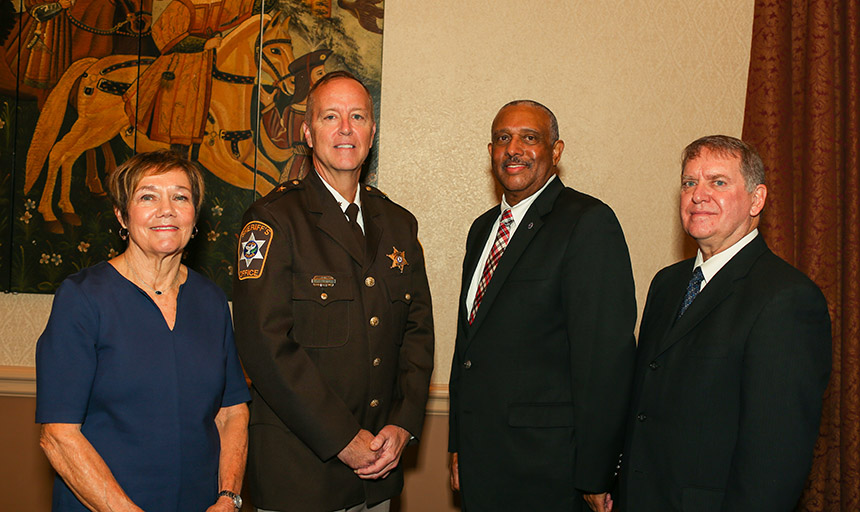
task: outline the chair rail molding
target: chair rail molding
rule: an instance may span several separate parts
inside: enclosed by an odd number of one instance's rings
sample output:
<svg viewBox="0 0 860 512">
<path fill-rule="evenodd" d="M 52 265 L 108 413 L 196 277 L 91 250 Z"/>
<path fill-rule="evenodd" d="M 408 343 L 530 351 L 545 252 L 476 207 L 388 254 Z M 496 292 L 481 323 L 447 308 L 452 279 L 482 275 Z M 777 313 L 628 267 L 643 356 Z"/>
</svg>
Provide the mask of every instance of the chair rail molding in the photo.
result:
<svg viewBox="0 0 860 512">
<path fill-rule="evenodd" d="M 0 396 L 27 397 L 36 397 L 36 373 L 34 367 L 14 366 L 0 366 Z"/>
<path fill-rule="evenodd" d="M 36 397 L 36 373 L 34 367 L 14 366 L 0 366 L 0 396 L 25 397 Z M 429 397 L 426 408 L 426 415 L 447 415 L 449 408 L 448 384 L 430 384 Z"/>
</svg>

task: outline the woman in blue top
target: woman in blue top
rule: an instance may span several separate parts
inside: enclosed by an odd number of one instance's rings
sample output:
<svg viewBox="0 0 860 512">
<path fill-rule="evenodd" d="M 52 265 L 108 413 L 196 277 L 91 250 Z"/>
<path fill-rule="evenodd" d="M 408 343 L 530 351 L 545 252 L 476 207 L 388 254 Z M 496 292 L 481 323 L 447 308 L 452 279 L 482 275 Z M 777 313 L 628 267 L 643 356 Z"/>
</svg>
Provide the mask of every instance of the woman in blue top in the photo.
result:
<svg viewBox="0 0 860 512">
<path fill-rule="evenodd" d="M 232 325 L 226 298 L 218 287 L 181 263 L 183 250 L 196 229 L 194 225 L 203 199 L 203 178 L 194 164 L 168 151 L 139 154 L 115 170 L 108 178 L 108 187 L 122 238 L 129 240 L 126 252 L 71 276 L 57 289 L 49 322 L 37 345 L 37 422 L 42 423 L 41 446 L 58 474 L 54 484 L 53 511 L 118 511 L 233 512 L 241 507 L 240 492 L 246 457 L 249 394 L 235 350 Z"/>
</svg>

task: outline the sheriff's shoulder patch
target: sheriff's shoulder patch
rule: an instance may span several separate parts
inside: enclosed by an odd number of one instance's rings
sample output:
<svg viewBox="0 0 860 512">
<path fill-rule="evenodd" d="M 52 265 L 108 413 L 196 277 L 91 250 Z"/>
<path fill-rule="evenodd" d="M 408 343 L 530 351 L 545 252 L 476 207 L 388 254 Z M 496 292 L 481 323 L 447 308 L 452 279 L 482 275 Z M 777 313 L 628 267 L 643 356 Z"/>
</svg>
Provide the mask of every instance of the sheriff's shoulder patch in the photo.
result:
<svg viewBox="0 0 860 512">
<path fill-rule="evenodd" d="M 273 229 L 268 225 L 259 221 L 251 221 L 245 225 L 240 235 L 238 251 L 237 274 L 239 280 L 250 279 L 256 279 L 262 276 L 268 252 L 273 235 Z"/>
</svg>

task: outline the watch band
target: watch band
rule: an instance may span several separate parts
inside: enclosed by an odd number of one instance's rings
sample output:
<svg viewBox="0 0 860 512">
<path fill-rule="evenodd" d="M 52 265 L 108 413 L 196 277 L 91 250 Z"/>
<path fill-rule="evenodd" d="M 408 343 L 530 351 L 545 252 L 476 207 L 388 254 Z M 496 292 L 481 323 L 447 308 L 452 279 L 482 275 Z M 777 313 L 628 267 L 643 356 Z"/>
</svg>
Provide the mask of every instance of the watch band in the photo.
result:
<svg viewBox="0 0 860 512">
<path fill-rule="evenodd" d="M 243 501 L 240 495 L 228 490 L 223 490 L 218 493 L 219 498 L 223 496 L 229 497 L 233 502 L 234 507 L 238 512 L 242 507 Z"/>
</svg>

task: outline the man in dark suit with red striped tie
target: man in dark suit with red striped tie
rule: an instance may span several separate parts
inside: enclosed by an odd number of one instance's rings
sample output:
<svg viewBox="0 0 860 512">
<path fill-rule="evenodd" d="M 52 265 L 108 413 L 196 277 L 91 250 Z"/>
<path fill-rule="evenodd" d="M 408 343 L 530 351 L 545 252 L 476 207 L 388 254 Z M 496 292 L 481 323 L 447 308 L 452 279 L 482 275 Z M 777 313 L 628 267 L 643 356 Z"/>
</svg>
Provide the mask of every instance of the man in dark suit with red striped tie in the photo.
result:
<svg viewBox="0 0 860 512">
<path fill-rule="evenodd" d="M 528 99 L 505 104 L 495 117 L 489 149 L 493 173 L 503 190 L 502 202 L 474 221 L 467 239 L 459 307 L 457 338 L 450 382 L 450 416 L 449 449 L 452 453 L 451 486 L 461 491 L 465 512 L 523 510 L 557 511 L 608 510 L 607 496 L 623 441 L 623 427 L 635 351 L 633 332 L 636 315 L 633 278 L 627 246 L 620 225 L 612 210 L 601 201 L 564 186 L 555 173 L 565 145 L 559 138 L 556 118 L 548 108 Z"/>
</svg>

